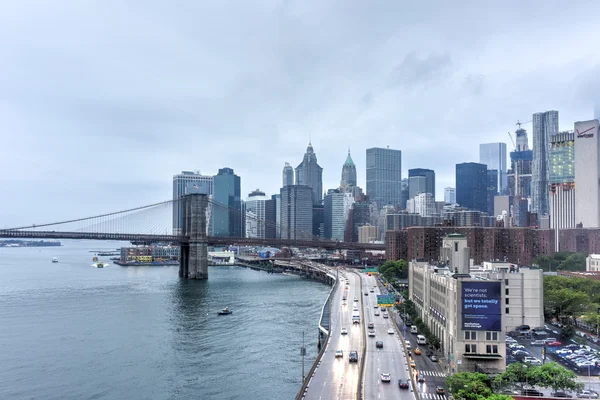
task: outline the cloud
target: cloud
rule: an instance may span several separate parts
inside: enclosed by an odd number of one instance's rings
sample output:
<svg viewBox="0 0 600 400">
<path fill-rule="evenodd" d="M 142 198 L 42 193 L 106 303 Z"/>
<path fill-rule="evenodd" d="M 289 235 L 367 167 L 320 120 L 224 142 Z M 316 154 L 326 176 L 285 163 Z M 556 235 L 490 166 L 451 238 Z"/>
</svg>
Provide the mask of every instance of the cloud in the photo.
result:
<svg viewBox="0 0 600 400">
<path fill-rule="evenodd" d="M 172 174 L 197 169 L 214 175 L 220 167 L 230 166 L 241 176 L 244 195 L 257 187 L 271 194 L 279 190 L 284 162 L 299 165 L 310 136 L 320 163 L 324 168 L 324 189 L 338 185 L 348 145 L 357 166 L 359 183 L 365 185 L 365 148 L 387 146 L 403 150 L 403 170 L 415 167 L 436 169 L 439 194 L 445 186 L 453 186 L 455 163 L 478 160 L 479 142 L 507 141 L 517 119 L 528 120 L 533 112 L 557 108 L 562 129 L 571 128 L 574 121 L 590 118 L 598 97 L 600 55 L 589 42 L 600 35 L 595 24 L 572 24 L 600 13 L 600 4 L 594 1 L 546 2 L 544 7 L 515 1 L 490 4 L 483 8 L 471 0 L 450 4 L 442 0 L 416 4 L 332 1 L 318 2 L 268 0 L 238 3 L 181 1 L 176 5 L 155 1 L 103 1 L 93 7 L 84 2 L 57 5 L 50 0 L 26 0 L 4 4 L 0 17 L 0 141 L 3 151 L 0 175 L 5 190 L 0 209 L 0 224 L 12 225 L 91 215 L 169 199 Z"/>
</svg>

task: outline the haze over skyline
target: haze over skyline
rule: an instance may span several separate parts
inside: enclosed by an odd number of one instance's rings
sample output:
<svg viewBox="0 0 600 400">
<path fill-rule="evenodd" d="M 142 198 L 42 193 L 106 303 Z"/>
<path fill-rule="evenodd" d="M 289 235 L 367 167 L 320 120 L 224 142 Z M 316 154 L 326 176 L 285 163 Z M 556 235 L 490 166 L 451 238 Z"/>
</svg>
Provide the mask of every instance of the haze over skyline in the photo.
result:
<svg viewBox="0 0 600 400">
<path fill-rule="evenodd" d="M 301 161 L 310 137 L 323 172 L 323 190 L 337 187 L 349 146 L 356 165 L 359 185 L 365 190 L 365 149 L 388 146 L 402 150 L 403 178 L 410 167 L 435 169 L 438 199 L 443 199 L 443 187 L 454 186 L 455 163 L 479 161 L 479 143 L 504 142 L 512 150 L 507 131 L 514 132 L 516 120 L 529 121 L 534 112 L 559 110 L 560 130 L 573 129 L 574 121 L 591 119 L 600 101 L 600 54 L 596 45 L 600 29 L 590 16 L 600 15 L 600 3 L 593 1 L 547 1 L 541 6 L 514 1 L 482 6 L 476 1 L 447 2 L 433 1 L 412 5 L 333 0 L 325 2 L 269 1 L 225 5 L 221 2 L 183 1 L 176 6 L 155 1 L 104 1 L 98 4 L 74 3 L 65 8 L 46 0 L 27 0 L 3 4 L 0 14 L 0 114 L 3 155 L 0 162 L 0 176 L 5 192 L 0 210 L 0 220 L 8 227 L 111 212 L 170 199 L 173 173 L 196 169 L 213 176 L 219 168 L 230 167 L 241 177 L 243 198 L 256 187 L 270 195 L 279 191 L 285 161 L 296 167 Z M 531 123 L 525 126 L 531 142 Z"/>
</svg>

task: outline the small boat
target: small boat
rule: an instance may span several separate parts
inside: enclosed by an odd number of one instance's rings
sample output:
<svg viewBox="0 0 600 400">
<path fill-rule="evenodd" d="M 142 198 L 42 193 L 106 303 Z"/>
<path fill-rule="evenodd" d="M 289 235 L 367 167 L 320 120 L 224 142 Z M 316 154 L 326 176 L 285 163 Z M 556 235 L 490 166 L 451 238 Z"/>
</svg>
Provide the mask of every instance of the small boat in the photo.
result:
<svg viewBox="0 0 600 400">
<path fill-rule="evenodd" d="M 222 310 L 218 312 L 218 315 L 228 315 L 234 313 L 226 307 Z"/>
<path fill-rule="evenodd" d="M 58 263 L 58 258 L 57 257 L 53 257 L 52 260 L 53 263 Z"/>
<path fill-rule="evenodd" d="M 102 268 L 107 267 L 110 265 L 103 262 L 99 261 L 100 262 L 97 262 L 93 264 L 92 263 L 92 267 L 98 268 Z"/>
</svg>

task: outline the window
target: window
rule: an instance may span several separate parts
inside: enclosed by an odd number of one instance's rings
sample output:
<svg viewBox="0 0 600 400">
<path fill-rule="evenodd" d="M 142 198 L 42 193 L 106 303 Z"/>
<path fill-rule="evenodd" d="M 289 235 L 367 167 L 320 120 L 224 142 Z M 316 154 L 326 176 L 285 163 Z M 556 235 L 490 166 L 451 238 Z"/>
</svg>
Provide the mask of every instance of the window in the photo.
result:
<svg viewBox="0 0 600 400">
<path fill-rule="evenodd" d="M 455 244 L 454 249 L 455 247 L 454 251 L 457 252 L 458 252 L 458 242 L 453 243 Z"/>
<path fill-rule="evenodd" d="M 486 353 L 489 354 L 498 354 L 498 346 L 496 345 L 487 345 L 486 348 Z"/>
<path fill-rule="evenodd" d="M 505 279 L 505 285 L 508 286 L 509 284 L 509 280 L 507 279 Z"/>
<path fill-rule="evenodd" d="M 507 298 L 505 300 L 505 304 L 508 305 L 509 305 L 509 300 L 511 299 Z"/>
<path fill-rule="evenodd" d="M 486 332 L 486 340 L 489 341 L 494 340 L 492 341 L 497 341 L 498 339 L 498 332 Z"/>
<path fill-rule="evenodd" d="M 505 295 L 509 295 L 509 288 L 506 288 L 505 291 Z"/>
<path fill-rule="evenodd" d="M 477 348 L 476 344 L 466 344 L 465 347 L 465 353 L 477 353 Z"/>
<path fill-rule="evenodd" d="M 477 332 L 475 331 L 465 331 L 465 340 L 477 340 Z"/>
<path fill-rule="evenodd" d="M 507 306 L 505 309 L 505 313 L 508 314 L 509 314 L 509 309 Z"/>
</svg>

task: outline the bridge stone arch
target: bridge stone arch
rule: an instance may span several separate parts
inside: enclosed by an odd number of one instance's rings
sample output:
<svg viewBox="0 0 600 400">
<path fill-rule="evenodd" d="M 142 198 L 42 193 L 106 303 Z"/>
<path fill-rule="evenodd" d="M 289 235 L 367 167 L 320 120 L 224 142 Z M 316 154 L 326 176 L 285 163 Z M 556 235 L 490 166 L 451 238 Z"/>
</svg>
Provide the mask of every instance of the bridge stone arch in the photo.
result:
<svg viewBox="0 0 600 400">
<path fill-rule="evenodd" d="M 200 193 L 192 193 L 185 195 L 182 199 L 182 235 L 190 239 L 180 242 L 180 261 L 179 276 L 188 279 L 208 279 L 208 255 L 206 231 L 207 222 L 206 219 L 206 212 L 208 204 L 208 195 Z"/>
</svg>

